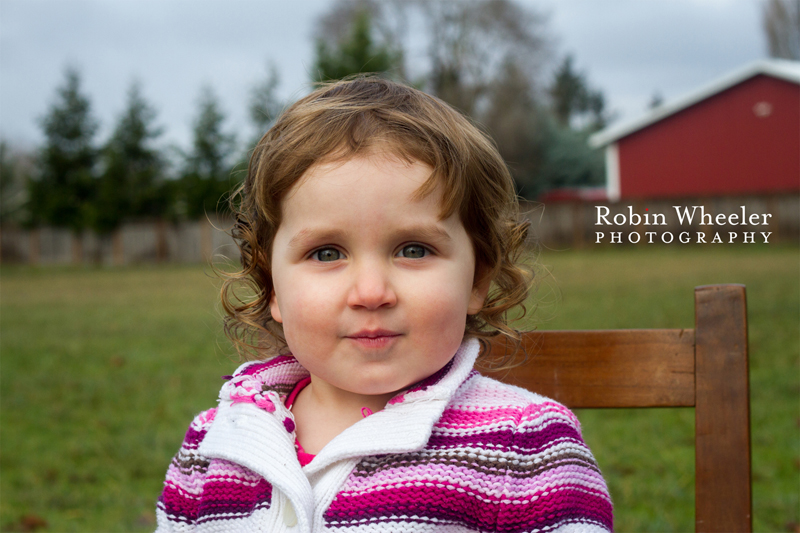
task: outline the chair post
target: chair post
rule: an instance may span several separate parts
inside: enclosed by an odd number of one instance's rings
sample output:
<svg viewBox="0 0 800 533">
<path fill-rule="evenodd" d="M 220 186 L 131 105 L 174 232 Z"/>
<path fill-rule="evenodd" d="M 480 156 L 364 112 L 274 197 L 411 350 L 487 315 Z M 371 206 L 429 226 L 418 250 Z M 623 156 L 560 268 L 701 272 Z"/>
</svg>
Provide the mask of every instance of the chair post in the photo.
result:
<svg viewBox="0 0 800 533">
<path fill-rule="evenodd" d="M 752 530 L 749 388 L 748 377 L 748 346 L 745 289 L 744 285 L 710 285 L 695 288 L 696 441 L 696 531 L 735 532 Z"/>
</svg>

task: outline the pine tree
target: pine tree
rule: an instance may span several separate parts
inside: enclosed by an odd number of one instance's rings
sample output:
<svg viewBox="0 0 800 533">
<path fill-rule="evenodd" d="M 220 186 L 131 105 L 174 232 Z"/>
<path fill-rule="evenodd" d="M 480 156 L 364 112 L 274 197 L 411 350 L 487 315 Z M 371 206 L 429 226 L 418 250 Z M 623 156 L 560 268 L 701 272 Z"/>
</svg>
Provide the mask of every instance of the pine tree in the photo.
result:
<svg viewBox="0 0 800 533">
<path fill-rule="evenodd" d="M 194 125 L 192 150 L 186 155 L 181 184 L 181 193 L 185 206 L 186 215 L 192 219 L 199 219 L 207 213 L 212 213 L 225 207 L 224 198 L 235 186 L 231 178 L 232 159 L 235 149 L 235 135 L 224 133 L 223 124 L 225 117 L 220 108 L 217 98 L 210 87 L 205 87 L 202 91 L 199 103 L 199 111 Z"/>
<path fill-rule="evenodd" d="M 138 83 L 133 83 L 129 89 L 127 105 L 103 151 L 104 170 L 99 181 L 96 200 L 93 204 L 92 226 L 100 233 L 108 233 L 117 228 L 125 219 L 141 217 L 164 217 L 168 212 L 170 201 L 163 182 L 165 162 L 161 154 L 151 143 L 161 135 L 162 130 L 154 125 L 156 112 L 144 98 Z"/>
<path fill-rule="evenodd" d="M 522 194 L 532 200 L 550 188 L 598 186 L 604 182 L 605 171 L 602 151 L 588 147 L 588 138 L 591 133 L 605 126 L 608 119 L 603 92 L 591 88 L 584 74 L 575 70 L 573 57 L 568 55 L 564 58 L 556 72 L 549 91 L 551 98 L 549 113 L 545 108 L 537 114 L 534 128 L 537 138 L 535 143 L 538 165 L 535 171 L 518 179 Z"/>
<path fill-rule="evenodd" d="M 588 137 L 591 130 L 576 130 L 563 125 L 558 121 L 543 113 L 540 117 L 538 129 L 541 133 L 541 165 L 536 175 L 536 179 L 527 184 L 526 197 L 533 198 L 550 189 L 568 187 L 601 186 L 605 181 L 604 156 L 602 150 L 590 148 L 588 144 Z"/>
<path fill-rule="evenodd" d="M 269 67 L 267 76 L 252 89 L 249 104 L 249 112 L 251 120 L 257 132 L 257 141 L 263 136 L 278 116 L 285 105 L 279 98 L 276 93 L 280 80 L 277 69 L 273 63 Z"/>
<path fill-rule="evenodd" d="M 77 233 L 87 226 L 94 190 L 95 174 L 98 152 L 94 144 L 94 136 L 99 125 L 92 115 L 89 99 L 81 93 L 81 80 L 77 70 L 71 68 L 66 71 L 64 85 L 58 88 L 56 101 L 40 122 L 45 134 L 45 145 L 40 154 L 38 176 L 30 182 L 29 195 L 29 210 L 33 225 L 44 223 L 61 227 L 68 227 Z"/>
<path fill-rule="evenodd" d="M 576 72 L 573 67 L 573 57 L 568 55 L 564 59 L 556 72 L 555 79 L 550 91 L 553 102 L 553 113 L 562 126 L 568 126 L 573 116 L 586 108 L 587 91 L 585 81 L 582 75 Z"/>
<path fill-rule="evenodd" d="M 390 73 L 395 70 L 399 70 L 402 63 L 402 54 L 386 45 L 377 45 L 372 38 L 370 14 L 365 10 L 361 10 L 356 15 L 353 21 L 350 35 L 333 50 L 321 39 L 317 41 L 315 69 L 315 81 L 322 81 L 342 79 L 350 75 L 362 73 Z"/>
<path fill-rule="evenodd" d="M 598 130 L 604 128 L 608 120 L 605 108 L 605 99 L 601 91 L 590 88 L 585 75 L 574 69 L 572 55 L 567 55 L 557 70 L 554 81 L 550 89 L 553 113 L 562 126 L 569 127 L 577 125 L 582 129 Z"/>
</svg>

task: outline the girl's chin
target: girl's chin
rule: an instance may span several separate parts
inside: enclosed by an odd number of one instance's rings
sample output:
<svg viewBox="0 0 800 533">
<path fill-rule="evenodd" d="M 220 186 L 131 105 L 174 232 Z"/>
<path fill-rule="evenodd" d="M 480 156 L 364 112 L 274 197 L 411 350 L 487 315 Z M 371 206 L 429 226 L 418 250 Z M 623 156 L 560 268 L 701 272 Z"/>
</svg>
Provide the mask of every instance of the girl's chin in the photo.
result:
<svg viewBox="0 0 800 533">
<path fill-rule="evenodd" d="M 341 388 L 353 394 L 366 397 L 377 398 L 381 398 L 388 401 L 389 399 L 405 390 L 419 380 L 416 380 L 406 384 L 405 381 L 399 381 L 396 374 L 389 379 L 376 383 L 374 381 L 361 383 L 353 382 L 343 383 Z"/>
</svg>

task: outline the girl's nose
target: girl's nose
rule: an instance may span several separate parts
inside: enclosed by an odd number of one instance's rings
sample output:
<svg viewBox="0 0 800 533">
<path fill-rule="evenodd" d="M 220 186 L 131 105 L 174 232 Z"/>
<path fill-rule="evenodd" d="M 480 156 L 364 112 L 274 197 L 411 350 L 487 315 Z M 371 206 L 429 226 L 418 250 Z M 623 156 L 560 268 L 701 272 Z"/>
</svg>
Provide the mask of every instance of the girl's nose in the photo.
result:
<svg viewBox="0 0 800 533">
<path fill-rule="evenodd" d="M 393 307 L 397 301 L 396 293 L 391 285 L 387 271 L 389 267 L 375 262 L 364 262 L 353 269 L 354 279 L 348 297 L 348 305 L 352 308 L 363 308 L 372 310 L 384 307 Z"/>
</svg>

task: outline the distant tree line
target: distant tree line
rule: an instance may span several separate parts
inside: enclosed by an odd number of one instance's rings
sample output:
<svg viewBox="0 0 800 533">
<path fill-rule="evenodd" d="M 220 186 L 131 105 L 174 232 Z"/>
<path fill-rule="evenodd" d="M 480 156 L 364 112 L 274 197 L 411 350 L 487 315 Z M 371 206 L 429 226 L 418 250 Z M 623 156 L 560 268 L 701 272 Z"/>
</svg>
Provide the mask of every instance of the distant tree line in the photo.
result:
<svg viewBox="0 0 800 533">
<path fill-rule="evenodd" d="M 610 117 L 602 92 L 592 87 L 571 56 L 556 57 L 544 16 L 511 0 L 338 0 L 318 19 L 313 81 L 327 81 L 365 72 L 404 80 L 451 103 L 492 135 L 511 169 L 521 195 L 531 199 L 554 187 L 603 184 L 604 178 L 602 155 L 586 145 L 588 135 L 606 125 Z M 108 139 L 100 143 L 97 138 L 98 124 L 77 70 L 69 68 L 52 104 L 40 120 L 45 141 L 32 158 L 12 151 L 4 142 L 0 148 L 0 222 L 67 227 L 77 233 L 88 228 L 108 236 L 125 221 L 133 219 L 195 219 L 226 208 L 226 196 L 241 180 L 249 151 L 258 138 L 245 139 L 242 144 L 224 128 L 225 116 L 211 87 L 203 87 L 192 127 L 192 144 L 184 150 L 161 146 L 157 112 L 145 98 L 138 82 L 130 86 L 124 111 L 118 116 Z M 273 66 L 252 90 L 248 110 L 256 130 L 265 133 L 286 103 L 277 98 L 279 74 Z M 412 50 L 414 42 L 425 42 L 425 50 Z"/>
<path fill-rule="evenodd" d="M 177 157 L 168 157 L 168 148 L 157 145 L 163 129 L 158 126 L 156 111 L 144 97 L 140 85 L 134 81 L 128 92 L 125 109 L 118 118 L 108 139 L 102 144 L 95 139 L 99 124 L 93 114 L 89 98 L 82 91 L 80 73 L 73 68 L 67 68 L 63 84 L 57 90 L 55 99 L 40 121 L 45 141 L 32 157 L 13 152 L 5 142 L 0 144 L 2 204 L 0 210 L 1 222 L 15 222 L 30 226 L 45 225 L 68 228 L 77 234 L 85 229 L 92 229 L 101 235 L 109 235 L 125 221 L 139 219 L 196 219 L 223 208 L 224 198 L 236 181 L 232 170 L 236 160 L 237 147 L 234 136 L 223 131 L 225 117 L 213 92 L 208 87 L 202 90 L 193 127 L 192 144 L 187 151 L 178 150 Z"/>
</svg>

